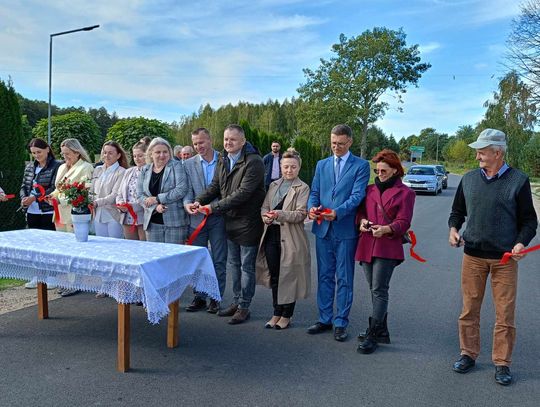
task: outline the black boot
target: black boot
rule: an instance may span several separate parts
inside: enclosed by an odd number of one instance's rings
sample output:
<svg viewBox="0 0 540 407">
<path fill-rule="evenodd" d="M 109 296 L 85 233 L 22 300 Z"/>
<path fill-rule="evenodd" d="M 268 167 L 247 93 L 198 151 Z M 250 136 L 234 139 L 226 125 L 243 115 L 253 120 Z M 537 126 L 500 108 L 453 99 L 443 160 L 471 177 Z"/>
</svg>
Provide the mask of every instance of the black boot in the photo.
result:
<svg viewBox="0 0 540 407">
<path fill-rule="evenodd" d="M 385 313 L 383 320 L 381 325 L 379 325 L 379 329 L 375 333 L 375 340 L 379 343 L 390 344 L 390 340 L 389 333 L 387 326 L 387 313 Z M 358 340 L 361 342 L 365 340 L 369 331 L 368 327 L 365 332 L 358 335 Z M 369 318 L 370 324 L 372 318 Z"/>
<path fill-rule="evenodd" d="M 362 342 L 358 345 L 357 352 L 365 354 L 371 354 L 377 349 L 378 345 L 376 339 L 375 333 L 377 332 L 377 329 L 380 329 L 381 325 L 378 321 L 370 317 L 369 320 L 370 325 L 367 334 Z"/>
</svg>

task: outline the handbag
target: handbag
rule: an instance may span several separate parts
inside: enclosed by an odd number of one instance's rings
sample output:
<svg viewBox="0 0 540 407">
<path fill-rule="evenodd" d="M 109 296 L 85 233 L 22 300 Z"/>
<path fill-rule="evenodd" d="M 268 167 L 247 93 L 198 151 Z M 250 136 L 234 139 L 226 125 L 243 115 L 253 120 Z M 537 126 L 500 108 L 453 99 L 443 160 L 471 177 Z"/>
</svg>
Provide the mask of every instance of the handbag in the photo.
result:
<svg viewBox="0 0 540 407">
<path fill-rule="evenodd" d="M 412 240 L 409 228 L 402 236 L 402 244 L 412 244 Z M 377 203 L 378 207 L 381 211 L 385 220 L 388 224 L 392 223 L 388 216 L 382 205 L 379 203 Z"/>
</svg>

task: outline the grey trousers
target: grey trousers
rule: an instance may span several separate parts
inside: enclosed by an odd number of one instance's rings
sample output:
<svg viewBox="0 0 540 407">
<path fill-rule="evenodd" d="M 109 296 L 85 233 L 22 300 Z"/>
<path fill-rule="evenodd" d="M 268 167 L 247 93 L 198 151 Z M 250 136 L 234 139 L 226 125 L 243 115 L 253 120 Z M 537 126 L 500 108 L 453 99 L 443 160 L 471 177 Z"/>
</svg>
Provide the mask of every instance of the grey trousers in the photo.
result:
<svg viewBox="0 0 540 407">
<path fill-rule="evenodd" d="M 400 262 L 399 260 L 373 257 L 371 263 L 362 262 L 362 266 L 371 292 L 373 310 L 372 313 L 372 317 L 378 321 L 382 321 L 388 308 L 389 294 L 389 285 L 394 269 Z"/>
</svg>

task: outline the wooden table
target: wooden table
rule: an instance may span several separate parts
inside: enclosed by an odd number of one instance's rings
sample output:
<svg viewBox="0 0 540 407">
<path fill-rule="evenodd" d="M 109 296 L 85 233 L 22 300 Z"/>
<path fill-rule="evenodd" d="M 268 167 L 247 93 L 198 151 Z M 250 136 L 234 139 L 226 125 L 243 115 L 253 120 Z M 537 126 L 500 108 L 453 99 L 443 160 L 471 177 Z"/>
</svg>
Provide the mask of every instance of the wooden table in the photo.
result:
<svg viewBox="0 0 540 407">
<path fill-rule="evenodd" d="M 49 319 L 46 281 L 52 281 L 62 287 L 104 293 L 118 301 L 118 325 L 117 370 L 124 373 L 130 369 L 130 304 L 143 300 L 149 321 L 156 324 L 162 317 L 167 316 L 167 348 L 176 348 L 179 342 L 179 298 L 186 287 L 191 286 L 219 301 L 219 289 L 210 255 L 206 248 L 150 242 L 135 241 L 91 236 L 88 242 L 76 242 L 72 234 L 31 229 L 0 233 L 0 277 L 17 278 L 28 280 L 38 278 L 38 320 Z"/>
</svg>

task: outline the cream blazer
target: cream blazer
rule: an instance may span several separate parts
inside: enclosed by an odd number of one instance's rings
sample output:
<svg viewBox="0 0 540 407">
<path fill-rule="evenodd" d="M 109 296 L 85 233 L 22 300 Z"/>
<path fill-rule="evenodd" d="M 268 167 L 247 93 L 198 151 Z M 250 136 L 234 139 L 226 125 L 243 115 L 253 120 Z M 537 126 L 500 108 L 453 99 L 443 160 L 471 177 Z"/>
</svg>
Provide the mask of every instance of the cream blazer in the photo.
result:
<svg viewBox="0 0 540 407">
<path fill-rule="evenodd" d="M 56 188 L 62 181 L 67 179 L 68 182 L 85 182 L 87 186 L 91 187 L 92 177 L 94 169 L 92 164 L 81 159 L 79 159 L 69 170 L 65 163 L 59 167 L 55 183 Z M 59 203 L 60 220 L 62 224 L 70 225 L 72 224 L 71 213 L 71 205 L 68 204 L 64 195 L 56 189 L 51 193 L 51 196 L 58 199 Z"/>
<path fill-rule="evenodd" d="M 104 215 L 104 211 L 107 211 L 108 213 L 116 222 L 120 222 L 121 218 L 121 213 L 115 206 L 116 202 L 116 198 L 119 192 L 120 188 L 126 169 L 120 166 L 117 167 L 105 183 L 102 176 L 105 171 L 105 165 L 94 168 L 93 179 L 90 192 L 91 191 L 94 203 L 97 207 L 95 213 L 95 220 L 98 222 L 105 222 L 109 221 Z"/>
</svg>

